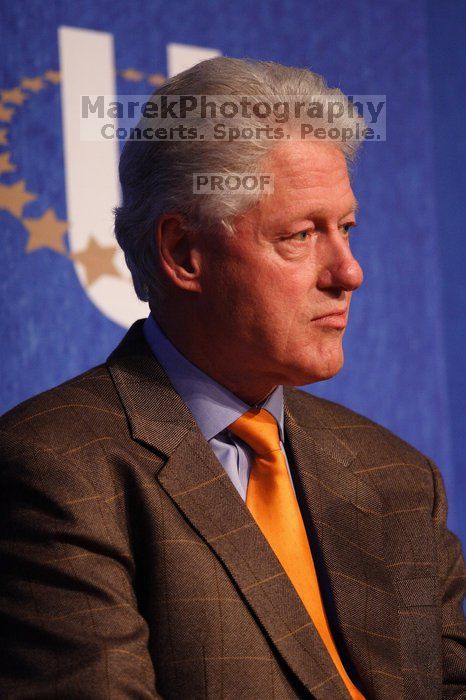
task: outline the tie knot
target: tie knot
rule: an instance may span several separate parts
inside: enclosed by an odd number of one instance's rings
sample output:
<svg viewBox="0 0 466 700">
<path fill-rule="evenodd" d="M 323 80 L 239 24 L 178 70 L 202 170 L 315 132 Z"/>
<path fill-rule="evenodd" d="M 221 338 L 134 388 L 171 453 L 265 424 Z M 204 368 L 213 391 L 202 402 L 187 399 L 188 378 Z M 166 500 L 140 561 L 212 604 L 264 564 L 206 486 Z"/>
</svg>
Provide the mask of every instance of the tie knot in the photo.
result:
<svg viewBox="0 0 466 700">
<path fill-rule="evenodd" d="M 259 455 L 263 455 L 276 450 L 280 450 L 280 442 L 277 422 L 273 416 L 265 409 L 250 409 L 228 427 L 231 432 L 249 445 L 254 452 Z"/>
</svg>

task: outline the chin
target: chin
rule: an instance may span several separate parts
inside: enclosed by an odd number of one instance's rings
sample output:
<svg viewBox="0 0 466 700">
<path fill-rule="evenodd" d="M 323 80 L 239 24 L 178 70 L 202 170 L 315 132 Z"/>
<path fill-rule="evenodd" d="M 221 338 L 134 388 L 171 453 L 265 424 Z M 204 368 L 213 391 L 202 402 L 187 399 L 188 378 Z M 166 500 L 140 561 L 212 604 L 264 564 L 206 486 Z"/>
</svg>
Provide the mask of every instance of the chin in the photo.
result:
<svg viewBox="0 0 466 700">
<path fill-rule="evenodd" d="M 324 359 L 320 358 L 311 364 L 307 363 L 304 367 L 296 368 L 293 381 L 287 382 L 288 385 L 301 386 L 330 379 L 334 377 L 342 368 L 344 364 L 344 357 L 342 352 Z"/>
</svg>

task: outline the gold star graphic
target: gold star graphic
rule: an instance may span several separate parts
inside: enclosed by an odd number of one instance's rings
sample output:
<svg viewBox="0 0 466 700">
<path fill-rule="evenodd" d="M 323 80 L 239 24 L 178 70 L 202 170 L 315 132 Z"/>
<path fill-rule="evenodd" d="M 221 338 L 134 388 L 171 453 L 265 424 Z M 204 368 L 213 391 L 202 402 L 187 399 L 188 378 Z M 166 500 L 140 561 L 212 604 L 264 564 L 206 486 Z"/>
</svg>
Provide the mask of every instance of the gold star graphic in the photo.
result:
<svg viewBox="0 0 466 700">
<path fill-rule="evenodd" d="M 41 90 L 44 86 L 42 78 L 40 76 L 35 78 L 23 78 L 21 82 L 22 87 L 29 90 L 33 92 L 37 92 Z"/>
<path fill-rule="evenodd" d="M 119 277 L 121 276 L 114 264 L 113 259 L 117 250 L 117 246 L 102 246 L 92 237 L 90 237 L 88 245 L 86 249 L 80 252 L 71 254 L 71 259 L 83 265 L 86 274 L 87 286 L 91 285 L 102 276 L 107 275 Z"/>
<path fill-rule="evenodd" d="M 16 171 L 17 167 L 16 165 L 10 162 L 11 153 L 2 153 L 0 156 L 0 174 Z"/>
<path fill-rule="evenodd" d="M 0 129 L 0 145 L 8 145 L 7 135 L 8 131 L 7 129 Z"/>
<path fill-rule="evenodd" d="M 10 122 L 15 110 L 13 109 L 15 108 L 9 108 L 5 107 L 1 102 L 0 104 L 0 121 L 6 122 Z"/>
<path fill-rule="evenodd" d="M 149 84 L 158 87 L 162 85 L 166 82 L 166 78 L 162 74 L 158 73 L 156 74 L 149 75 L 148 80 Z"/>
<path fill-rule="evenodd" d="M 121 72 L 121 76 L 126 80 L 136 82 L 143 80 L 144 76 L 145 75 L 141 72 L 133 69 L 128 69 Z"/>
<path fill-rule="evenodd" d="M 1 98 L 4 103 L 11 103 L 17 105 L 22 105 L 27 98 L 27 95 L 18 87 L 8 90 L 1 91 Z"/>
<path fill-rule="evenodd" d="M 25 180 L 21 180 L 11 185 L 0 185 L 0 208 L 8 211 L 13 215 L 21 218 L 23 210 L 27 203 L 31 202 L 37 199 L 37 195 L 28 192 L 25 188 Z"/>
<path fill-rule="evenodd" d="M 30 218 L 23 219 L 22 222 L 30 235 L 26 249 L 26 253 L 42 248 L 49 248 L 59 253 L 66 253 L 66 248 L 63 239 L 63 237 L 68 228 L 68 222 L 57 219 L 54 209 L 48 209 L 41 217 L 36 219 Z"/>
<path fill-rule="evenodd" d="M 44 77 L 50 82 L 57 84 L 60 82 L 60 73 L 57 71 L 50 70 L 45 72 Z"/>
</svg>

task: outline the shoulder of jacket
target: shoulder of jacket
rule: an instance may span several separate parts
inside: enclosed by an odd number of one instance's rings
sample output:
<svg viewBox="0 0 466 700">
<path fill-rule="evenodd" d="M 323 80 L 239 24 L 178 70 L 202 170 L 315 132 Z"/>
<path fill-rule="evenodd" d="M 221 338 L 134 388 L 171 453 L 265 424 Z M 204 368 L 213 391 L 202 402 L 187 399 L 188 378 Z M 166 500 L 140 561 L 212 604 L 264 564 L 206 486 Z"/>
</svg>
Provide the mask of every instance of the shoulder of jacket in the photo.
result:
<svg viewBox="0 0 466 700">
<path fill-rule="evenodd" d="M 373 449 L 393 455 L 404 461 L 409 460 L 431 465 L 431 460 L 413 446 L 387 428 L 361 414 L 335 402 L 312 395 L 305 391 L 287 387 L 284 394 L 285 398 L 285 404 L 294 420 L 304 428 L 329 430 L 338 436 L 340 440 L 346 443 L 358 452 L 369 452 Z"/>
<path fill-rule="evenodd" d="M 120 415 L 124 420 L 124 414 L 110 374 L 105 364 L 101 364 L 46 391 L 40 393 L 22 402 L 0 417 L 0 430 L 4 436 L 9 435 L 12 439 L 17 438 L 30 442 L 48 444 L 52 443 L 57 446 L 68 443 L 67 434 L 90 434 L 107 419 Z"/>
</svg>

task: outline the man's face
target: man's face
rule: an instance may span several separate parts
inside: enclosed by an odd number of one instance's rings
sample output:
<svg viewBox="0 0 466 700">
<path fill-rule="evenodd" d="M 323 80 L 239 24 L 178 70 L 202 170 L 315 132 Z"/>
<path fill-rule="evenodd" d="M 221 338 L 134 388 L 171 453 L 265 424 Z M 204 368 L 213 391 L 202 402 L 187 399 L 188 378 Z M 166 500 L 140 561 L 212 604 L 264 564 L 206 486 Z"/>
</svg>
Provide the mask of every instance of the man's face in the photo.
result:
<svg viewBox="0 0 466 700">
<path fill-rule="evenodd" d="M 274 178 L 274 194 L 265 195 L 258 206 L 237 220 L 235 236 L 220 235 L 207 239 L 203 257 L 202 292 L 199 297 L 199 307 L 217 351 L 223 354 L 233 381 L 237 377 L 239 383 L 254 374 L 265 386 L 286 385 L 301 385 L 329 378 L 336 374 L 343 364 L 342 339 L 347 322 L 351 293 L 362 284 L 362 270 L 350 251 L 348 230 L 355 222 L 356 202 L 351 188 L 344 156 L 334 145 L 294 140 L 276 147 L 263 168 L 263 173 L 272 173 Z"/>
</svg>

